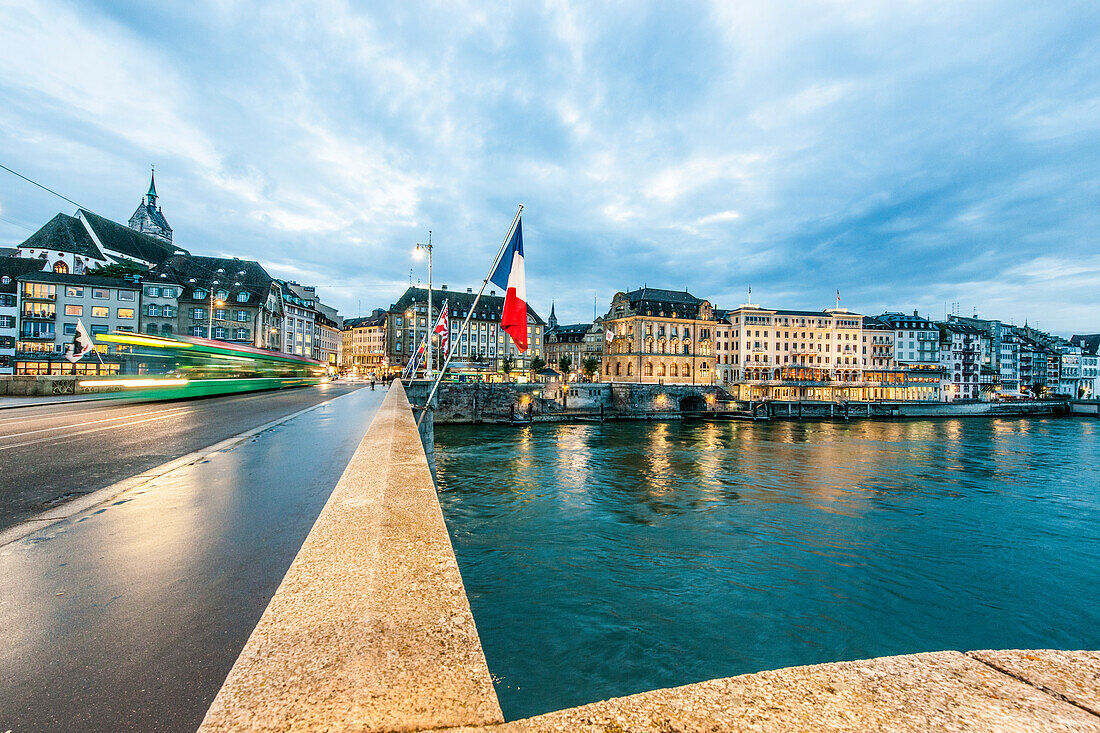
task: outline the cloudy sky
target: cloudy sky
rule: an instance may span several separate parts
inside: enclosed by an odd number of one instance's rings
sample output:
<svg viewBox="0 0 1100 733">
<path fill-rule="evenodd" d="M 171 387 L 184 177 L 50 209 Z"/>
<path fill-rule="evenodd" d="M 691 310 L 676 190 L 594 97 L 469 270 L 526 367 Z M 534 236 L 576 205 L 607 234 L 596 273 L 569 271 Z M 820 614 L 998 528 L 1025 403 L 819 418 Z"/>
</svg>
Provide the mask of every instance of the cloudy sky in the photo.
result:
<svg viewBox="0 0 1100 733">
<path fill-rule="evenodd" d="M 519 203 L 523 204 L 529 299 L 545 315 L 553 298 L 562 320 L 591 319 L 594 296 L 602 314 L 613 292 L 642 285 L 687 289 L 726 308 L 744 302 L 751 282 L 754 302 L 769 306 L 819 309 L 832 306 L 838 288 L 847 307 L 866 313 L 916 309 L 939 318 L 956 300 L 962 313 L 1031 322 L 1058 333 L 1100 331 L 1100 2 L 873 1 L 642 3 L 339 2 L 100 3 L 0 0 L 0 162 L 111 218 L 125 222 L 147 187 L 149 165 L 155 162 L 161 203 L 179 244 L 196 253 L 256 258 L 273 274 L 314 284 L 347 316 L 393 303 L 412 278 L 426 280 L 426 267 L 410 253 L 433 230 L 436 283 L 477 286 Z M 59 211 L 74 207 L 0 170 L 0 246 L 18 243 Z"/>
</svg>

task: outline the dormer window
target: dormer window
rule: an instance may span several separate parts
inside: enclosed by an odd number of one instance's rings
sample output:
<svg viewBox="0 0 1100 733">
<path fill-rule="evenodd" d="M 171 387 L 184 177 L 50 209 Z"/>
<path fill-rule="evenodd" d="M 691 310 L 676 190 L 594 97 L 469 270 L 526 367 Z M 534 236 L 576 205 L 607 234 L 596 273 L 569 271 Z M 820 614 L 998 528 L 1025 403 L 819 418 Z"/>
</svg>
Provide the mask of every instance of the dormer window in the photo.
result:
<svg viewBox="0 0 1100 733">
<path fill-rule="evenodd" d="M 193 299 L 200 300 L 207 298 L 207 291 L 200 289 L 194 289 L 192 295 Z"/>
<path fill-rule="evenodd" d="M 218 290 L 216 293 L 216 299 L 225 301 L 224 300 L 228 299 L 229 293 L 225 290 Z"/>
<path fill-rule="evenodd" d="M 237 292 L 236 298 L 237 302 L 243 303 L 249 301 L 249 293 L 245 291 Z"/>
</svg>

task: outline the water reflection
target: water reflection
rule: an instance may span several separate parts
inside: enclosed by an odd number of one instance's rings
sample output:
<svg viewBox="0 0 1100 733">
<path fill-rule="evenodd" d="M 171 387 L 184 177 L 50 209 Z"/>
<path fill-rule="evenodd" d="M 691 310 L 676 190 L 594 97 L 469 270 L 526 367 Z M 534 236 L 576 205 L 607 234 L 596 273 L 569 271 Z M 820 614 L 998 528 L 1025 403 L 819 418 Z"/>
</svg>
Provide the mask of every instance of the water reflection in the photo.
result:
<svg viewBox="0 0 1100 733">
<path fill-rule="evenodd" d="M 1100 574 L 1100 457 L 1096 421 L 1067 419 L 907 421 L 903 422 L 617 423 L 531 427 L 439 426 L 436 431 L 440 496 L 505 715 L 515 717 L 658 687 L 790 665 L 950 648 L 1031 647 L 1094 648 L 1100 645 L 1100 609 L 1091 599 Z"/>
</svg>

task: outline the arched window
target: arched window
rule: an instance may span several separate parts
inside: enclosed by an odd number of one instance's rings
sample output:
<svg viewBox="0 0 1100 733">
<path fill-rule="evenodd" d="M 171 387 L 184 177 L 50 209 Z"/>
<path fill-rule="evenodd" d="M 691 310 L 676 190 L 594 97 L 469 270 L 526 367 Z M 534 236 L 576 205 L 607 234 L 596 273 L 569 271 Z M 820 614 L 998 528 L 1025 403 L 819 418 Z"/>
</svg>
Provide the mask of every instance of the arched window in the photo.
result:
<svg viewBox="0 0 1100 733">
<path fill-rule="evenodd" d="M 673 377 L 677 377 L 678 375 L 678 369 L 677 365 L 673 364 L 670 367 L 670 376 Z"/>
<path fill-rule="evenodd" d="M 632 363 L 627 362 L 627 366 L 626 371 L 626 376 L 632 376 Z"/>
<path fill-rule="evenodd" d="M 64 261 L 60 260 L 53 265 L 53 270 L 56 273 L 66 274 L 70 271 L 67 265 Z"/>
<path fill-rule="evenodd" d="M 646 362 L 644 370 L 644 375 L 649 377 L 653 376 L 653 366 L 651 362 Z"/>
<path fill-rule="evenodd" d="M 216 299 L 224 301 L 228 299 L 229 293 L 225 290 L 218 290 L 216 293 Z"/>
<path fill-rule="evenodd" d="M 661 377 L 665 376 L 666 372 L 666 368 L 664 363 L 659 363 L 657 371 L 657 376 Z"/>
<path fill-rule="evenodd" d="M 621 376 L 621 364 L 620 362 L 616 362 L 615 367 L 615 375 L 617 376 Z"/>
<path fill-rule="evenodd" d="M 74 274 L 82 274 L 86 271 L 86 267 L 81 257 L 76 257 L 74 265 Z"/>
<path fill-rule="evenodd" d="M 682 368 L 682 376 L 687 377 L 691 377 L 691 370 L 690 365 L 684 364 Z"/>
</svg>

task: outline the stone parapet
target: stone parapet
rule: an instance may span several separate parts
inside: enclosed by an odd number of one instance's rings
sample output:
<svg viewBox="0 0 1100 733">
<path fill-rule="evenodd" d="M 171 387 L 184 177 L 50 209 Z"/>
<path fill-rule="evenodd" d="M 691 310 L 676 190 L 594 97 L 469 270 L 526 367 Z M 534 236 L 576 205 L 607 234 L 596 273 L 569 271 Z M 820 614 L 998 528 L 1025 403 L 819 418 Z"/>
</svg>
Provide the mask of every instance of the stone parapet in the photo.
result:
<svg viewBox="0 0 1100 733">
<path fill-rule="evenodd" d="M 311 731 L 375 731 L 408 730 L 497 723 L 503 721 L 415 423 L 400 383 L 395 382 L 332 494 L 205 717 L 199 731 L 260 730 Z"/>
</svg>

